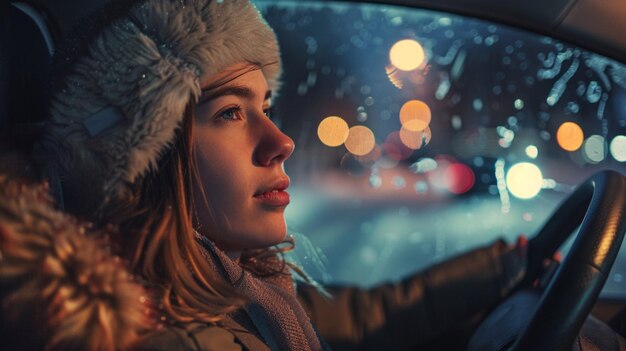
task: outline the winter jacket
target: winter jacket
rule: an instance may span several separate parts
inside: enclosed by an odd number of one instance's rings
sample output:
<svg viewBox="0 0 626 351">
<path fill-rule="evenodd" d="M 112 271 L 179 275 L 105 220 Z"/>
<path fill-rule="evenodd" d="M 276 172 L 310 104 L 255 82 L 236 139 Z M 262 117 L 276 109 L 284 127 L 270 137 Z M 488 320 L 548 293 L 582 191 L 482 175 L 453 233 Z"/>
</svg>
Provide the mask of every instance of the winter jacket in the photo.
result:
<svg viewBox="0 0 626 351">
<path fill-rule="evenodd" d="M 424 271 L 410 276 L 399 282 L 386 284 L 367 289 L 345 286 L 332 286 L 326 287 L 333 297 L 328 298 L 312 285 L 298 285 L 298 297 L 318 331 L 334 350 L 403 350 L 432 348 L 437 349 L 456 347 L 464 348 L 464 333 L 473 324 L 491 307 L 498 303 L 512 288 L 510 279 L 512 272 L 507 249 L 503 242 L 499 241 L 491 245 L 477 249 L 434 266 Z M 137 348 L 142 351 L 189 350 L 247 350 L 242 338 L 260 334 L 253 330 L 231 330 L 219 326 L 196 323 L 181 323 L 147 335 Z M 447 341 L 450 334 L 457 336 Z"/>
<path fill-rule="evenodd" d="M 263 325 L 255 325 L 243 310 L 238 311 L 243 318 L 235 318 L 242 324 L 224 326 L 199 323 L 181 323 L 158 328 L 148 322 L 149 306 L 143 306 L 146 293 L 98 238 L 86 234 L 90 228 L 54 208 L 46 186 L 27 186 L 0 176 L 0 296 L 2 311 L 0 318 L 0 350 L 34 350 L 46 347 L 52 350 L 86 349 L 93 350 L 233 350 L 250 349 L 251 338 L 261 339 Z M 382 285 L 369 289 L 341 286 L 327 287 L 332 296 L 328 298 L 312 286 L 300 285 L 296 294 L 320 334 L 335 350 L 399 350 L 432 344 L 448 339 L 447 335 L 457 335 L 510 292 L 524 268 L 502 241 L 446 261 L 399 282 Z M 464 338 L 457 338 L 460 346 Z"/>
</svg>

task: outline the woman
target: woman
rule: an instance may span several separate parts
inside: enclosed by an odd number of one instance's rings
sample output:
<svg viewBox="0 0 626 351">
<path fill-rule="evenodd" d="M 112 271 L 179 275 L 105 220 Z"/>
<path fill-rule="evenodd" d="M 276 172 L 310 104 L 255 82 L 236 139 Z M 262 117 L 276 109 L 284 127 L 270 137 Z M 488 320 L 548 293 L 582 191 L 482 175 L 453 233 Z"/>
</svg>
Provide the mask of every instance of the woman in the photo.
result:
<svg viewBox="0 0 626 351">
<path fill-rule="evenodd" d="M 510 248 L 499 241 L 396 283 L 365 290 L 345 287 L 329 287 L 330 299 L 308 284 L 294 287 L 291 272 L 298 269 L 284 262 L 281 253 L 289 248 L 284 218 L 289 180 L 282 167 L 293 151 L 295 144 L 268 119 L 272 99 L 276 96 L 282 67 L 275 35 L 249 1 L 171 0 L 143 0 L 130 3 L 113 2 L 79 25 L 75 35 L 66 41 L 65 49 L 56 54 L 59 84 L 50 105 L 51 117 L 41 147 L 46 176 L 58 207 L 107 231 L 111 241 L 107 248 L 127 261 L 146 293 L 127 280 L 123 291 L 117 287 L 124 278 L 106 279 L 116 271 L 113 257 L 99 251 L 94 263 L 81 248 L 97 249 L 93 239 L 75 234 L 86 229 L 83 224 L 63 224 L 73 244 L 58 248 L 59 234 L 50 234 L 33 257 L 48 255 L 68 268 L 39 286 L 45 293 L 13 294 L 4 299 L 16 315 L 34 301 L 47 307 L 41 318 L 51 320 L 39 342 L 52 349 L 229 350 L 330 350 L 324 339 L 340 349 L 399 349 L 431 343 L 466 326 L 510 292 L 524 275 L 524 247 Z M 50 209 L 34 211 L 54 228 L 60 214 Z M 48 273 L 50 267 L 33 265 L 22 275 Z M 158 323 L 149 327 L 140 315 L 147 308 Z M 7 207 L 5 214 L 26 205 L 22 202 Z M 32 292 L 34 285 L 23 284 L 18 292 Z M 7 234 L 5 242 L 19 243 L 16 235 Z M 70 269 L 87 273 L 68 276 Z M 9 263 L 15 251 L 6 250 Z M 17 212 L 29 213 L 35 210 L 23 208 Z M 26 220 L 13 225 L 30 226 Z M 109 283 L 88 284 L 90 280 Z"/>
</svg>

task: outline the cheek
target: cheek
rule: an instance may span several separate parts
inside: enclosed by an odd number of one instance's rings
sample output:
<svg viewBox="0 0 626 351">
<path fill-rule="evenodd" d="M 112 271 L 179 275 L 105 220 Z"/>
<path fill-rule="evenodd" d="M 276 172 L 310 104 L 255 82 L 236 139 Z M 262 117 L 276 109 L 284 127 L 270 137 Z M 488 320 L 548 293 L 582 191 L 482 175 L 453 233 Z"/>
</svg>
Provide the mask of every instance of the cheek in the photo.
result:
<svg viewBox="0 0 626 351">
<path fill-rule="evenodd" d="M 217 214 L 221 212 L 231 218 L 237 217 L 239 211 L 244 208 L 246 201 L 250 200 L 253 194 L 253 186 L 251 186 L 254 176 L 252 168 L 251 157 L 247 155 L 244 147 L 234 147 L 238 144 L 231 137 L 228 141 L 223 138 L 214 138 L 209 142 L 199 142 L 195 144 L 200 178 L 207 199 Z"/>
<path fill-rule="evenodd" d="M 234 155 L 229 155 L 226 150 L 222 150 L 214 145 L 198 145 L 197 152 L 197 159 L 200 178 L 206 194 L 212 198 L 209 200 L 226 200 L 228 193 L 233 191 L 236 185 L 236 179 L 232 176 L 237 173 L 237 165 L 235 161 L 232 157 Z"/>
</svg>

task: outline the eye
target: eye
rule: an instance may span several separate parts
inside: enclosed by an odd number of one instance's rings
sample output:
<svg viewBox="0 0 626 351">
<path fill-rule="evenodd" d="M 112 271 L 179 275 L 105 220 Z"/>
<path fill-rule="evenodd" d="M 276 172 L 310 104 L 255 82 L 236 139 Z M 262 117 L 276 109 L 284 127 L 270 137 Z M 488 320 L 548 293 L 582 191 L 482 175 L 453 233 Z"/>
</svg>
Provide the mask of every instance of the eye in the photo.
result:
<svg viewBox="0 0 626 351">
<path fill-rule="evenodd" d="M 229 121 L 234 121 L 238 119 L 242 119 L 240 117 L 241 107 L 239 106 L 234 106 L 236 107 L 231 107 L 218 113 L 217 118 Z"/>
</svg>

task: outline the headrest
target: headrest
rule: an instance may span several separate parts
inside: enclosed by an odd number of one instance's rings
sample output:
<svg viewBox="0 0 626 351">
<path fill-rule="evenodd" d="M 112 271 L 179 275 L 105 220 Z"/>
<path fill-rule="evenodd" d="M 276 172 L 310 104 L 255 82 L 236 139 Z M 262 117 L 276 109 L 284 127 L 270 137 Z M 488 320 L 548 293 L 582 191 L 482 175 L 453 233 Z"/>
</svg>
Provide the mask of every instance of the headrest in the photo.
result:
<svg viewBox="0 0 626 351">
<path fill-rule="evenodd" d="M 13 146 L 24 146 L 33 141 L 26 139 L 35 132 L 34 126 L 39 122 L 45 119 L 47 111 L 46 103 L 52 58 L 54 47 L 53 38 L 42 13 L 32 6 L 22 2 L 1 2 L 0 7 L 0 140 Z"/>
</svg>

